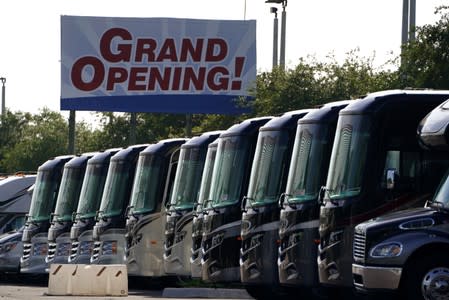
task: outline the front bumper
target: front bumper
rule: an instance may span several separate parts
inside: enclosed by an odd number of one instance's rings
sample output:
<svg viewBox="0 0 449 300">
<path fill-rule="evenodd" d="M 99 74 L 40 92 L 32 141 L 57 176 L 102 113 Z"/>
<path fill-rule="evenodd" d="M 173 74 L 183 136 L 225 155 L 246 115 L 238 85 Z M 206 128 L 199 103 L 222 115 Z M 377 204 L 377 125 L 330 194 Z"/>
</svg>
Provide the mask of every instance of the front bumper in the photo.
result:
<svg viewBox="0 0 449 300">
<path fill-rule="evenodd" d="M 356 264 L 352 264 L 352 269 L 353 275 L 354 285 L 357 290 L 368 292 L 370 290 L 397 290 L 399 287 L 402 272 L 402 268 L 396 267 L 379 267 L 365 266 Z"/>
</svg>

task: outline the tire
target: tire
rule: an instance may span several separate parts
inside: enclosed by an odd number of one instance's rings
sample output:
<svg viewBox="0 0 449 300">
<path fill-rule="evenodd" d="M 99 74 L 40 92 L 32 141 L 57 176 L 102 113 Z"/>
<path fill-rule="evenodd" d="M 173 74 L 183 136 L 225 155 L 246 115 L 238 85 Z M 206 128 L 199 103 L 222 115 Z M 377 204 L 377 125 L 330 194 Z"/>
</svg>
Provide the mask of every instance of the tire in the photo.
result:
<svg viewBox="0 0 449 300">
<path fill-rule="evenodd" d="M 437 255 L 433 255 L 420 258 L 412 262 L 409 268 L 408 267 L 401 288 L 401 293 L 405 299 L 414 300 L 440 300 L 449 299 L 449 260 L 444 253 Z"/>
</svg>

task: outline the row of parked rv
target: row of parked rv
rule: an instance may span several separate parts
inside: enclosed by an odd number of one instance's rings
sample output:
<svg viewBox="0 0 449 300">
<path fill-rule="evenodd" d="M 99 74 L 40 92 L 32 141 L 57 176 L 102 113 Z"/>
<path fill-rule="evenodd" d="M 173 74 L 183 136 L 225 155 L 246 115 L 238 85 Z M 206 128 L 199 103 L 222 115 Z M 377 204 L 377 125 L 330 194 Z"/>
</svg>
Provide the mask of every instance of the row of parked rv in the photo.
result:
<svg viewBox="0 0 449 300">
<path fill-rule="evenodd" d="M 151 145 L 139 145 L 76 156 L 61 156 L 49 160 L 39 167 L 25 227 L 0 239 L 0 261 L 17 250 L 21 251 L 14 263 L 0 263 L 1 272 L 46 273 L 53 263 L 88 264 L 126 264 L 130 276 L 162 277 L 179 276 L 201 279 L 206 282 L 241 282 L 254 298 L 265 298 L 292 291 L 307 293 L 311 291 L 331 297 L 340 294 L 328 291 L 357 291 L 362 292 L 399 291 L 411 299 L 437 299 L 449 296 L 449 265 L 444 252 L 449 249 L 448 208 L 449 190 L 444 178 L 437 192 L 437 187 L 448 167 L 449 115 L 438 113 L 448 108 L 449 91 L 394 90 L 374 93 L 360 99 L 328 103 L 319 108 L 291 111 L 280 116 L 249 119 L 222 131 L 209 132 L 189 139 L 180 138 L 163 140 Z"/>
</svg>

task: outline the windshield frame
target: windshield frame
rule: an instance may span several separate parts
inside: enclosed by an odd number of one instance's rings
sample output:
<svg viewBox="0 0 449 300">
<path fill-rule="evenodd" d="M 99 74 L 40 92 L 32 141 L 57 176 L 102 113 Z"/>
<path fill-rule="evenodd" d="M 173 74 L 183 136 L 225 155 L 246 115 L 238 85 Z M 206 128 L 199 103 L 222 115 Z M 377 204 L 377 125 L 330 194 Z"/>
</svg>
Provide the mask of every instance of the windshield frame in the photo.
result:
<svg viewBox="0 0 449 300">
<path fill-rule="evenodd" d="M 54 170 L 38 170 L 38 171 L 32 197 L 28 216 L 28 220 L 32 222 L 39 222 L 46 221 L 50 220 L 50 214 L 52 213 L 53 207 L 55 203 L 60 181 L 56 175 Z"/>
<path fill-rule="evenodd" d="M 56 204 L 54 216 L 54 220 L 59 222 L 70 221 L 72 220 L 72 215 L 76 208 L 79 200 L 80 192 L 83 182 L 85 171 L 85 167 L 65 167 L 60 184 Z"/>
</svg>

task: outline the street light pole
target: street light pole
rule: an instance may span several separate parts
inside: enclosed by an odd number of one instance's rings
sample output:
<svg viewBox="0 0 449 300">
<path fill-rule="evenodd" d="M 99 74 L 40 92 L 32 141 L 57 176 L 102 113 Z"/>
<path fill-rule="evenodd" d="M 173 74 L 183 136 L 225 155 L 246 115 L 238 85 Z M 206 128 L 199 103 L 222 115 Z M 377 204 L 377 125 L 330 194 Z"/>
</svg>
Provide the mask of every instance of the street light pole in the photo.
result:
<svg viewBox="0 0 449 300">
<path fill-rule="evenodd" d="M 3 119 L 6 115 L 5 102 L 5 88 L 6 78 L 4 77 L 0 77 L 0 80 L 2 84 L 2 117 Z"/>
<path fill-rule="evenodd" d="M 275 16 L 273 22 L 273 55 L 272 68 L 274 69 L 278 64 L 278 25 L 277 8 L 275 7 L 271 7 L 270 10 L 271 13 L 274 13 Z"/>
<path fill-rule="evenodd" d="M 285 69 L 285 57 L 286 37 L 286 12 L 287 0 L 266 0 L 265 3 L 271 3 L 282 4 L 282 8 L 283 8 L 282 12 L 281 29 L 280 54 L 280 58 L 279 63 L 282 68 Z"/>
</svg>

